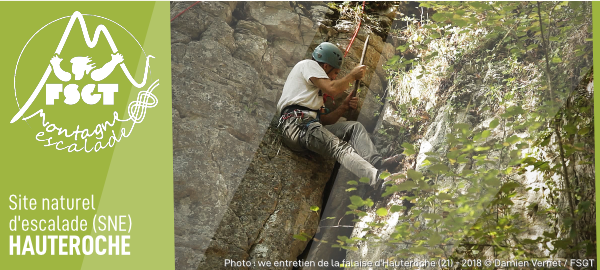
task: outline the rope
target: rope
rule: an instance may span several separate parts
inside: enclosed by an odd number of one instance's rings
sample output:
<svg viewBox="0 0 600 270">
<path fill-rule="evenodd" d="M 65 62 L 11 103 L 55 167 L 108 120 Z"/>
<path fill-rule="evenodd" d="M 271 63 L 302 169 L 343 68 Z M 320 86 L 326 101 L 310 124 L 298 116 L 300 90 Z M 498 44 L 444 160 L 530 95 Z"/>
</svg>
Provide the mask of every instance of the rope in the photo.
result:
<svg viewBox="0 0 600 270">
<path fill-rule="evenodd" d="M 344 56 L 345 57 L 346 57 L 360 29 L 362 21 L 359 16 L 359 22 L 357 28 L 356 28 L 352 38 L 351 38 L 350 42 L 345 51 Z M 365 1 L 363 1 L 362 7 L 362 11 L 364 14 Z"/>
<path fill-rule="evenodd" d="M 359 16 L 359 22 L 357 27 L 354 32 L 349 44 L 348 45 L 344 53 L 344 57 L 346 57 L 357 35 L 361 26 L 362 20 Z M 333 104 L 335 104 L 335 100 L 334 100 L 333 96 L 327 94 L 323 94 L 323 103 L 325 103 L 327 102 L 327 98 L 331 98 L 333 102 Z M 364 14 L 365 1 L 363 1 L 362 7 L 362 11 Z"/>
<path fill-rule="evenodd" d="M 200 2 L 202 1 L 198 1 L 196 2 L 195 3 L 191 5 L 187 8 L 178 14 L 170 20 L 171 22 L 181 15 L 194 6 Z"/>
</svg>

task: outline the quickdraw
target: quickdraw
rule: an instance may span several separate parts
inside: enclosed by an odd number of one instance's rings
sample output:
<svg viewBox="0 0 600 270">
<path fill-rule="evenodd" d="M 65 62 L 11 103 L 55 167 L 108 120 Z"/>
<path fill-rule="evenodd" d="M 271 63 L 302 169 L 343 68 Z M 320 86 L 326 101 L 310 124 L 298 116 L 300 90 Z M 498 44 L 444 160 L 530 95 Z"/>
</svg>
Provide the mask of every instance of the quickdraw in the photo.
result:
<svg viewBox="0 0 600 270">
<path fill-rule="evenodd" d="M 280 117 L 277 127 L 279 128 L 285 121 L 293 117 L 297 118 L 295 119 L 296 123 L 300 120 L 304 118 L 305 114 L 303 110 L 295 109 L 294 111 L 284 114 Z M 304 124 L 306 129 L 309 125 L 315 122 L 319 122 L 319 117 L 320 113 L 317 113 L 317 118 L 311 120 Z"/>
<path fill-rule="evenodd" d="M 331 98 L 332 101 L 335 106 L 335 102 L 334 97 L 328 94 L 323 94 L 323 103 L 326 103 L 328 98 Z"/>
<path fill-rule="evenodd" d="M 297 109 L 293 111 L 282 115 L 279 120 L 278 126 L 277 127 L 281 126 L 287 119 L 294 117 L 296 118 L 296 121 L 298 121 L 298 119 L 302 119 L 304 116 L 304 112 L 300 110 Z"/>
</svg>

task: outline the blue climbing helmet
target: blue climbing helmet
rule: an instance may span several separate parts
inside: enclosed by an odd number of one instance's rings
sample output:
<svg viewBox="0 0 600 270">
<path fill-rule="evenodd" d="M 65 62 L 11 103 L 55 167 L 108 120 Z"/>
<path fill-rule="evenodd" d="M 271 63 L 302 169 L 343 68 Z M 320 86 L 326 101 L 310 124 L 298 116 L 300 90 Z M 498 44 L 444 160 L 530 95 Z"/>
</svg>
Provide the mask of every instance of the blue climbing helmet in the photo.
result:
<svg viewBox="0 0 600 270">
<path fill-rule="evenodd" d="M 312 54 L 313 59 L 318 62 L 322 63 L 326 63 L 337 69 L 341 68 L 343 60 L 343 54 L 341 50 L 335 45 L 331 43 L 327 42 L 323 42 L 316 47 Z"/>
</svg>

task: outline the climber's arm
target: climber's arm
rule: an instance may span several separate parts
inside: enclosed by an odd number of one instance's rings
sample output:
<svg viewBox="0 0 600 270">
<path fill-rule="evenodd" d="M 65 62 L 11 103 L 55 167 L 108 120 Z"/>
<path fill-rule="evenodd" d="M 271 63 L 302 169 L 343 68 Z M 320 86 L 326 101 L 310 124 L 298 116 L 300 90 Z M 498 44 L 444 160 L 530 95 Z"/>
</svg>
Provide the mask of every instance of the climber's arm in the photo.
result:
<svg viewBox="0 0 600 270">
<path fill-rule="evenodd" d="M 339 119 L 349 108 L 356 109 L 358 105 L 358 98 L 356 97 L 352 97 L 352 95 L 348 95 L 342 104 L 335 110 L 327 114 L 324 114 L 320 116 L 320 120 L 321 124 L 326 125 L 328 125 L 336 123 Z"/>
<path fill-rule="evenodd" d="M 312 83 L 316 86 L 323 91 L 323 93 L 327 94 L 334 97 L 343 92 L 348 88 L 353 79 L 350 74 L 339 80 L 333 80 L 321 78 L 311 78 Z"/>
<path fill-rule="evenodd" d="M 366 65 L 358 65 L 347 75 L 341 79 L 338 80 L 334 80 L 323 78 L 310 77 L 311 82 L 325 93 L 334 97 L 341 93 L 345 91 L 353 81 L 360 80 L 364 76 L 366 69 Z"/>
</svg>

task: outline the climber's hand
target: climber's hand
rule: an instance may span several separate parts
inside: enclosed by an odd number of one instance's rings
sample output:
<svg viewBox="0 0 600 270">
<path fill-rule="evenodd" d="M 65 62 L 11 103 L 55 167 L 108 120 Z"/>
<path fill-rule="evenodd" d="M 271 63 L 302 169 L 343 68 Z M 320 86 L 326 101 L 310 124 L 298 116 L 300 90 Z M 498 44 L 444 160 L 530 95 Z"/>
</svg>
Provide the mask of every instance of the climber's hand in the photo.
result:
<svg viewBox="0 0 600 270">
<path fill-rule="evenodd" d="M 354 79 L 355 80 L 360 80 L 364 75 L 366 70 L 366 66 L 364 65 L 357 65 L 350 73 L 350 74 Z"/>
<path fill-rule="evenodd" d="M 354 110 L 357 109 L 358 105 L 358 97 L 352 97 L 352 96 L 350 93 L 345 99 L 342 105 L 343 106 L 344 106 L 346 110 L 350 108 Z"/>
</svg>

